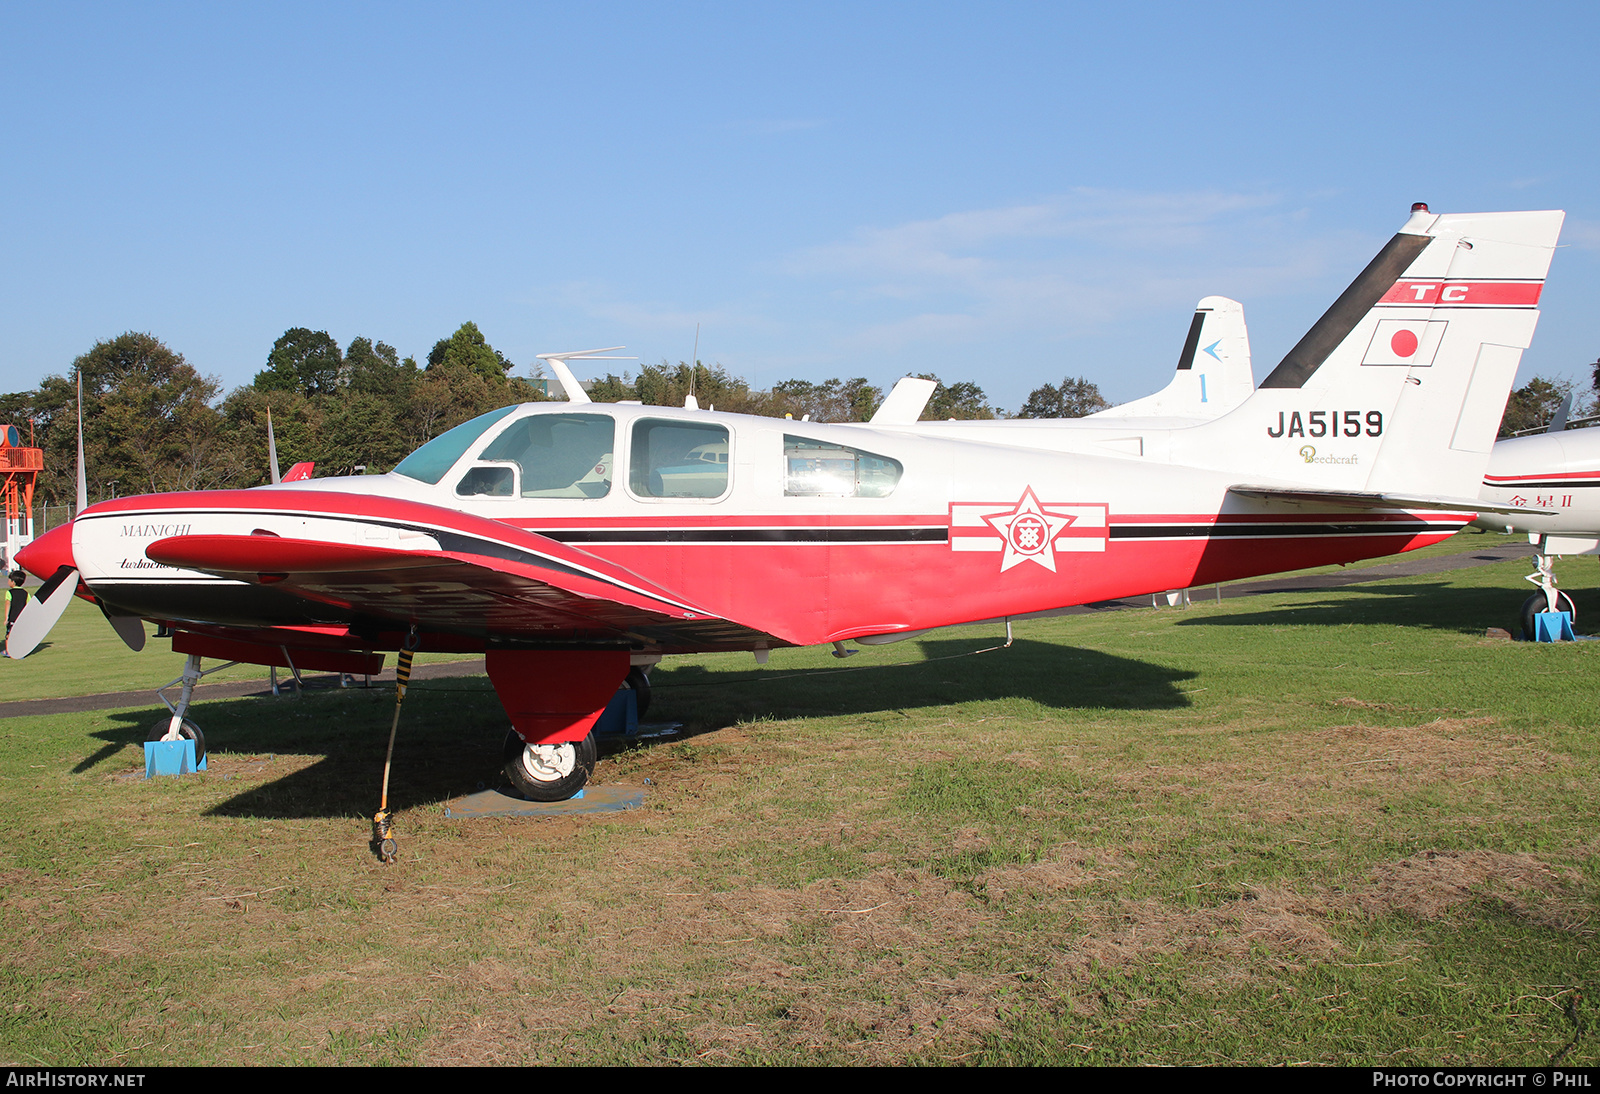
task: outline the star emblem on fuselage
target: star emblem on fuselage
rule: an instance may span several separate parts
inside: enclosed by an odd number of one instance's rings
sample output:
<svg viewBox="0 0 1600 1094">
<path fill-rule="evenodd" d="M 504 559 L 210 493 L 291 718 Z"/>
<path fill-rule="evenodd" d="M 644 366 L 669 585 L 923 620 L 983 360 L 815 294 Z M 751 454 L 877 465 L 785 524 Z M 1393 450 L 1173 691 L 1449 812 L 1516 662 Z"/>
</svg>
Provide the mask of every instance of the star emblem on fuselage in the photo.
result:
<svg viewBox="0 0 1600 1094">
<path fill-rule="evenodd" d="M 1001 565 L 1001 573 L 1025 561 L 1035 562 L 1052 572 L 1056 572 L 1054 538 L 1077 519 L 1073 515 L 1054 513 L 1042 507 L 1029 486 L 1011 512 L 984 516 L 983 520 L 1001 536 L 1004 542 L 1004 553 Z"/>
</svg>

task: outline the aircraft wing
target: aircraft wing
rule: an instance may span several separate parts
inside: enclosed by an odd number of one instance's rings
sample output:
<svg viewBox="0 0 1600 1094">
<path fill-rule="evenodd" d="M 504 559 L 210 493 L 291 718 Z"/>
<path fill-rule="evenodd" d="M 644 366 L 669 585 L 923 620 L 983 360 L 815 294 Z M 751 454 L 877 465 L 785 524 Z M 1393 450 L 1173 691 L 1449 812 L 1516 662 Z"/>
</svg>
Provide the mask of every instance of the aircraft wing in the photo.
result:
<svg viewBox="0 0 1600 1094">
<path fill-rule="evenodd" d="M 413 550 L 282 537 L 275 535 L 182 535 L 154 541 L 144 552 L 154 562 L 260 585 L 344 610 L 354 618 L 381 624 L 483 636 L 506 641 L 571 646 L 647 645 L 664 652 L 721 647 L 747 649 L 759 641 L 786 646 L 783 640 L 700 609 L 623 568 L 535 533 L 505 528 L 491 554 L 479 553 L 463 536 L 452 551 Z"/>
<path fill-rule="evenodd" d="M 1462 513 L 1488 513 L 1554 515 L 1556 511 L 1524 506 L 1513 506 L 1476 499 L 1401 494 L 1389 492 L 1351 492 L 1253 485 L 1236 485 L 1229 488 L 1229 493 L 1258 500 L 1318 503 L 1359 510 L 1432 510 Z"/>
</svg>

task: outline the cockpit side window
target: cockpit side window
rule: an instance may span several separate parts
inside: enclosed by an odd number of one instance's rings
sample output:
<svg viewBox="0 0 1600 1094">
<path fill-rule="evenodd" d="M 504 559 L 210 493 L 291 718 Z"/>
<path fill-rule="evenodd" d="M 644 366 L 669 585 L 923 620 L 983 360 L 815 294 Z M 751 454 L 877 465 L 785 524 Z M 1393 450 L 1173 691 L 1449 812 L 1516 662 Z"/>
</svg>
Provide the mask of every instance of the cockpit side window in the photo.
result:
<svg viewBox="0 0 1600 1094">
<path fill-rule="evenodd" d="M 615 422 L 610 416 L 594 414 L 538 414 L 514 422 L 479 453 L 478 460 L 519 465 L 522 498 L 598 498 L 608 495 L 614 472 Z"/>
<path fill-rule="evenodd" d="M 729 431 L 723 426 L 671 420 L 641 419 L 634 424 L 630 460 L 629 489 L 637 496 L 649 498 L 717 498 L 727 492 L 729 484 Z"/>
<path fill-rule="evenodd" d="M 806 497 L 852 497 L 877 498 L 889 496 L 898 484 L 903 468 L 897 460 L 856 449 L 786 434 L 784 438 L 785 496 Z"/>
<path fill-rule="evenodd" d="M 456 495 L 465 497 L 472 496 L 511 497 L 514 490 L 514 477 L 512 468 L 508 466 L 493 466 L 479 465 L 471 467 L 457 484 Z"/>
<path fill-rule="evenodd" d="M 507 406 L 479 416 L 457 426 L 428 442 L 405 458 L 394 468 L 394 472 L 435 486 L 463 454 L 489 428 L 514 410 L 516 406 Z"/>
</svg>

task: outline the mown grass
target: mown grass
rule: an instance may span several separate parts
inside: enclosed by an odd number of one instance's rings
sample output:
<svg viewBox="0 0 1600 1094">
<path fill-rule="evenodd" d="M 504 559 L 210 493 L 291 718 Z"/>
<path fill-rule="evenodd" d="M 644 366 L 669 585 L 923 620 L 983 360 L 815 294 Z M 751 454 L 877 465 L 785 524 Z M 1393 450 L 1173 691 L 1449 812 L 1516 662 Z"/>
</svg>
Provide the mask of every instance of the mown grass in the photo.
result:
<svg viewBox="0 0 1600 1094">
<path fill-rule="evenodd" d="M 842 663 L 819 651 L 780 651 L 759 671 L 748 656 L 685 658 L 657 670 L 655 716 L 685 721 L 686 737 L 606 755 L 597 780 L 650 785 L 643 810 L 571 819 L 448 821 L 438 806 L 495 775 L 504 717 L 481 679 L 417 685 L 404 706 L 395 784 L 401 863 L 385 869 L 365 846 L 394 698 L 385 690 L 204 703 L 197 711 L 214 757 L 207 777 L 144 782 L 139 744 L 153 709 L 0 721 L 0 930 L 0 1057 L 16 1063 L 1148 1063 L 1545 1064 L 1572 1042 L 1596 984 L 1593 913 L 1599 882 L 1594 642 L 1551 647 L 1484 639 L 1525 597 L 1522 562 L 1346 589 L 1021 623 L 1013 647 L 990 652 L 998 627 L 873 649 Z M 1584 619 L 1600 619 L 1593 565 L 1574 559 L 1560 569 Z M 1593 1066 L 1596 1035 L 1583 1035 L 1564 1062 Z"/>
</svg>

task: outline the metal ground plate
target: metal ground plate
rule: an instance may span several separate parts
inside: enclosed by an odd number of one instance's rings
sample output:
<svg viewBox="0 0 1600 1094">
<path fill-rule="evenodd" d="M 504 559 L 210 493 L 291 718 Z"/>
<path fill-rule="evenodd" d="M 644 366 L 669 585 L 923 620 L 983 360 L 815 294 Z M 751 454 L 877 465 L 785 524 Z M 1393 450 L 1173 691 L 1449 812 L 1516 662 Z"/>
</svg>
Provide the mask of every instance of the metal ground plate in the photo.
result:
<svg viewBox="0 0 1600 1094">
<path fill-rule="evenodd" d="M 584 789 L 579 796 L 566 801 L 550 803 L 528 801 L 499 790 L 486 790 L 449 801 L 445 807 L 445 817 L 464 819 L 494 817 L 539 816 L 567 816 L 628 810 L 642 806 L 645 794 L 644 788 L 624 786 L 592 786 Z"/>
</svg>

